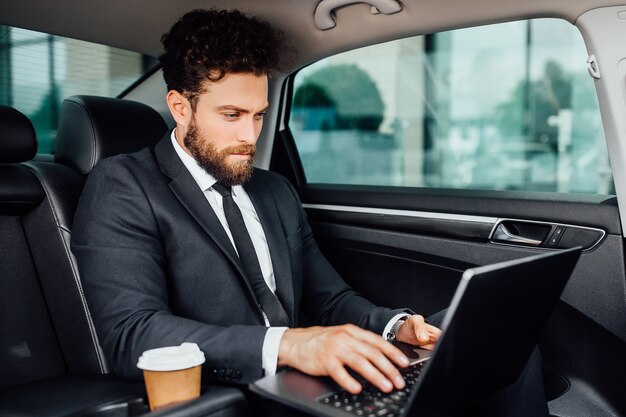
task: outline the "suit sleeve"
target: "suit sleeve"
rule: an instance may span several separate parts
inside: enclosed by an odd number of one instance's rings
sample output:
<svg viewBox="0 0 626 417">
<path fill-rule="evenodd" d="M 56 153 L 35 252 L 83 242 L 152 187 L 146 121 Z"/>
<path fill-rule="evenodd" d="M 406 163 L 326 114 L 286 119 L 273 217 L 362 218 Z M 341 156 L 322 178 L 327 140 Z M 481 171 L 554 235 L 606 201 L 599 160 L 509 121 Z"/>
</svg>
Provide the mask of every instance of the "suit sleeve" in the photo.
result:
<svg viewBox="0 0 626 417">
<path fill-rule="evenodd" d="M 346 284 L 345 282 L 320 251 L 316 243 L 311 229 L 307 221 L 305 212 L 295 190 L 288 181 L 284 179 L 290 194 L 289 198 L 293 203 L 299 219 L 298 242 L 292 250 L 292 256 L 302 257 L 300 262 L 303 286 L 302 308 L 306 316 L 317 324 L 332 325 L 351 323 L 363 328 L 382 335 L 384 328 L 393 317 L 400 313 L 414 314 L 410 309 L 392 309 L 376 306 Z"/>
<path fill-rule="evenodd" d="M 141 378 L 141 372 L 136 366 L 138 358 L 144 350 L 188 342 L 196 342 L 205 353 L 206 361 L 203 367 L 203 380 L 248 383 L 262 377 L 262 344 L 267 330 L 264 326 L 246 325 L 220 326 L 203 323 L 174 315 L 168 305 L 168 288 L 167 261 L 158 226 L 151 204 L 131 170 L 114 161 L 104 159 L 90 174 L 78 207 L 73 228 L 72 249 L 77 260 L 85 293 L 104 352 L 114 373 L 129 378 Z"/>
</svg>

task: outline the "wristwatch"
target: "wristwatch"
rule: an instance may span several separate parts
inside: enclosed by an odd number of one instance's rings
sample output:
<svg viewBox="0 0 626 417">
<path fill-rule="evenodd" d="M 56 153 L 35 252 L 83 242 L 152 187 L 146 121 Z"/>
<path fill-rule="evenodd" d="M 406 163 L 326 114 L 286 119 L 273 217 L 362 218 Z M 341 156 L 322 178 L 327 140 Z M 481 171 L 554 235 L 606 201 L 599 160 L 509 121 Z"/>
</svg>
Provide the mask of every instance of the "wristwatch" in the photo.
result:
<svg viewBox="0 0 626 417">
<path fill-rule="evenodd" d="M 398 330 L 407 320 L 408 316 L 399 319 L 393 324 L 391 328 L 387 334 L 387 339 L 390 343 L 396 340 L 396 334 Z"/>
</svg>

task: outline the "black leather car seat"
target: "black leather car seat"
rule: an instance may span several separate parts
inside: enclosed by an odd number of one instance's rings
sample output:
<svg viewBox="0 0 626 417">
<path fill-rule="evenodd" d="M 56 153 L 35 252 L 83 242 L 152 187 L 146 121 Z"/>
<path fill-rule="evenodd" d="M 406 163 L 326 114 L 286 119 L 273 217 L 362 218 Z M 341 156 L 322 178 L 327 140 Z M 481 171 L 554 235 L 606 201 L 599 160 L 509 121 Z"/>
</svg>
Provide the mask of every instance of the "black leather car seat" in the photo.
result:
<svg viewBox="0 0 626 417">
<path fill-rule="evenodd" d="M 93 96 L 72 96 L 65 100 L 62 107 L 55 150 L 55 161 L 73 168 L 82 174 L 88 174 L 98 161 L 104 158 L 118 154 L 135 152 L 145 147 L 154 146 L 162 137 L 168 128 L 162 117 L 157 111 L 146 105 L 135 101 Z"/>
<path fill-rule="evenodd" d="M 11 108 L 0 105 L 0 332 L 0 416 L 37 415 L 60 416 L 125 396 L 142 396 L 142 384 L 121 382 L 108 375 L 87 375 L 100 374 L 104 371 L 95 334 L 90 324 L 79 284 L 64 264 L 70 256 L 64 246 L 57 226 L 55 210 L 45 185 L 23 161 L 30 160 L 36 154 L 37 146 L 34 128 L 26 116 Z"/>
<path fill-rule="evenodd" d="M 32 160 L 37 148 L 35 132 L 31 123 L 24 115 L 9 107 L 0 106 L 0 329 L 0 416 L 41 416 L 114 415 L 131 415 L 122 403 L 129 399 L 135 400 L 144 396 L 143 383 L 123 381 L 106 373 L 107 369 L 83 294 L 75 261 L 69 248 L 74 213 L 86 176 L 100 159 L 120 153 L 131 152 L 156 143 L 168 128 L 158 112 L 145 105 L 125 100 L 86 96 L 75 96 L 65 100 L 62 109 L 54 160 Z M 172 415 L 190 417 L 200 415 L 222 416 L 239 415 L 244 405 L 244 396 L 238 389 L 223 387 L 205 387 L 203 397 L 191 403 L 152 413 L 155 417 Z"/>
<path fill-rule="evenodd" d="M 45 299 L 31 254 L 26 225 L 33 216 L 32 211 L 40 205 L 45 198 L 45 194 L 38 180 L 28 168 L 18 163 L 30 159 L 35 155 L 37 146 L 34 128 L 27 118 L 14 109 L 0 106 L 0 295 L 0 327 L 2 334 L 0 341 L 0 388 L 60 373 L 65 369 L 61 348 L 56 338 L 53 323 L 49 320 Z"/>
<path fill-rule="evenodd" d="M 87 174 L 100 159 L 120 153 L 132 152 L 156 143 L 168 128 L 162 118 L 153 108 L 136 102 L 89 96 L 74 96 L 65 100 L 62 107 L 56 143 L 54 162 L 32 161 L 26 163 L 37 177 L 46 196 L 37 212 L 39 216 L 24 227 L 46 238 L 31 241 L 33 258 L 38 270 L 42 285 L 46 287 L 50 313 L 67 366 L 69 371 L 96 374 L 109 372 L 99 345 L 98 340 L 83 293 L 76 263 L 70 250 L 71 229 L 74 215 Z M 36 142 L 33 146 L 36 151 Z"/>
</svg>

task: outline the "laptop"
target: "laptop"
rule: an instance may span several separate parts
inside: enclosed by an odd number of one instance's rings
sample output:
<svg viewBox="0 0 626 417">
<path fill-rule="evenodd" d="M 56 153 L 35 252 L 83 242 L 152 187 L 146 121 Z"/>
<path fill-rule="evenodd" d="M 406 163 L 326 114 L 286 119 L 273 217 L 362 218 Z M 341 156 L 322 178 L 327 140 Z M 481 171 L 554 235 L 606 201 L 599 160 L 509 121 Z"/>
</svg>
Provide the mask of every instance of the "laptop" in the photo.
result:
<svg viewBox="0 0 626 417">
<path fill-rule="evenodd" d="M 404 346 L 403 350 L 411 356 L 412 366 L 401 370 L 407 382 L 407 388 L 386 394 L 365 382 L 362 394 L 354 396 L 343 390 L 329 378 L 310 376 L 291 369 L 261 379 L 249 385 L 252 391 L 281 403 L 315 415 L 332 417 L 371 416 L 403 417 L 408 416 L 447 416 L 516 381 L 528 360 L 580 256 L 581 247 L 549 252 L 520 259 L 469 269 L 464 272 L 441 325 L 443 332 L 432 353 Z"/>
</svg>

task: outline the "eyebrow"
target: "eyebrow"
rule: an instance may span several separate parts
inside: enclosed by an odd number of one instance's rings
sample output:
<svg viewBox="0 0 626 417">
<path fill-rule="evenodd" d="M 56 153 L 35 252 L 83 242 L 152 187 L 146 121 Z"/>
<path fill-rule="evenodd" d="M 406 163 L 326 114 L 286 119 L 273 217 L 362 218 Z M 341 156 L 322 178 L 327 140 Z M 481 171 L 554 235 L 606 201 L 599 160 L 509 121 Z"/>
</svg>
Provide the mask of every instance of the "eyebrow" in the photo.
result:
<svg viewBox="0 0 626 417">
<path fill-rule="evenodd" d="M 250 113 L 250 111 L 249 110 L 232 105 L 225 105 L 217 107 L 218 111 L 222 111 L 226 110 L 239 112 L 242 113 Z M 256 114 L 261 113 L 262 113 L 267 111 L 270 107 L 269 103 L 268 105 Z"/>
</svg>

